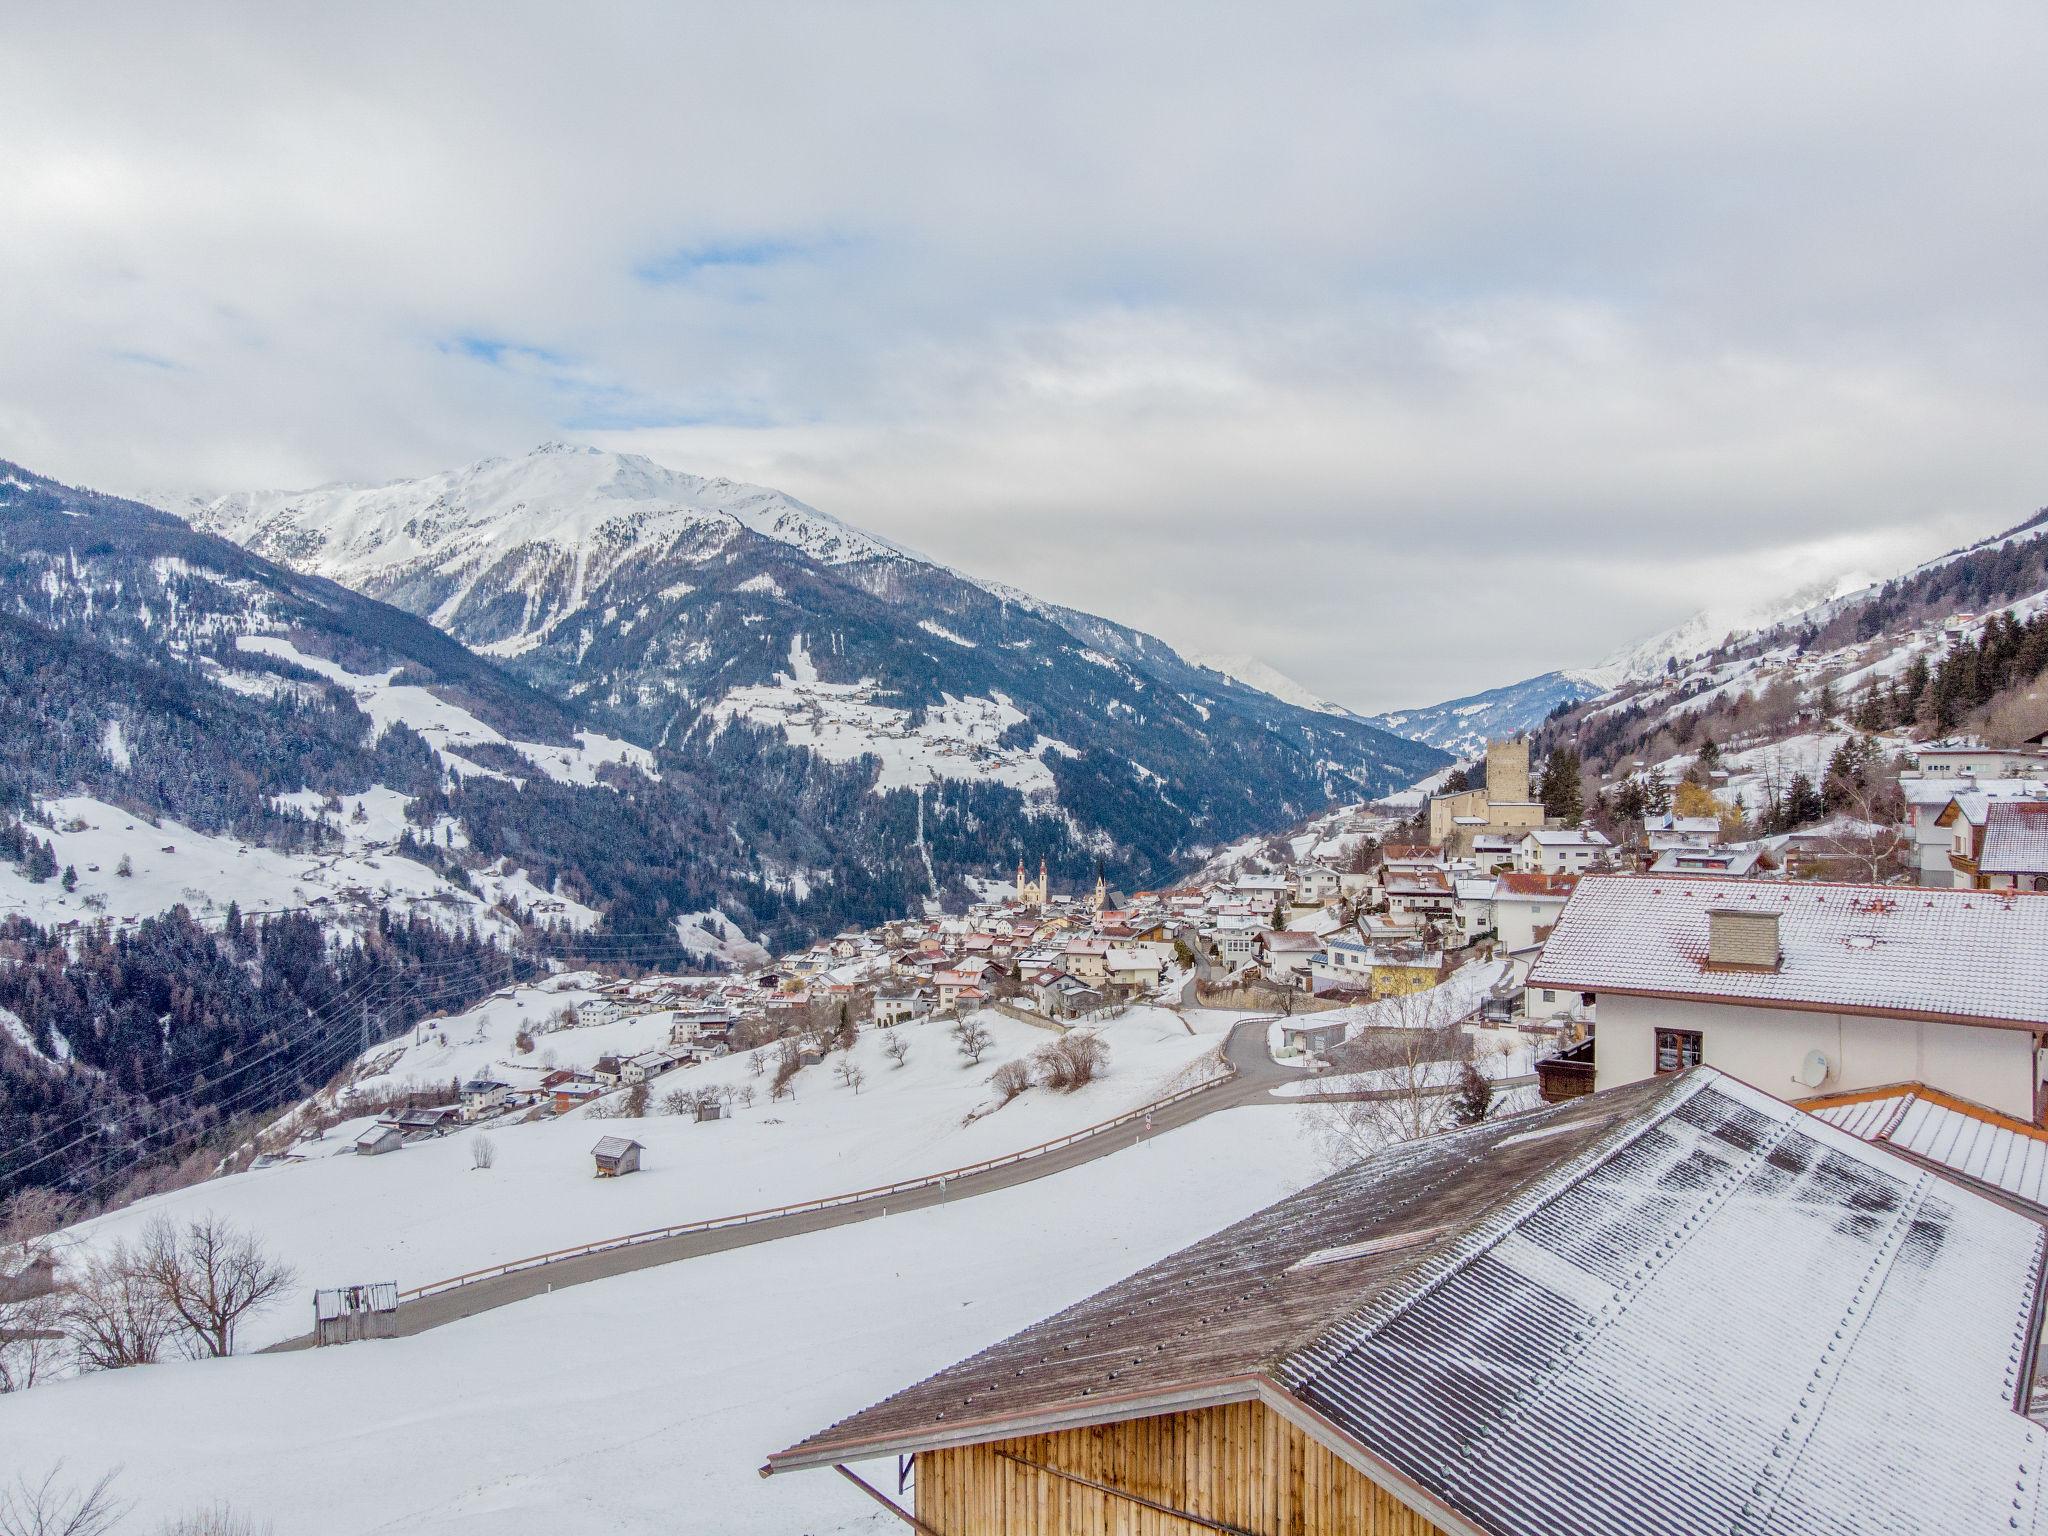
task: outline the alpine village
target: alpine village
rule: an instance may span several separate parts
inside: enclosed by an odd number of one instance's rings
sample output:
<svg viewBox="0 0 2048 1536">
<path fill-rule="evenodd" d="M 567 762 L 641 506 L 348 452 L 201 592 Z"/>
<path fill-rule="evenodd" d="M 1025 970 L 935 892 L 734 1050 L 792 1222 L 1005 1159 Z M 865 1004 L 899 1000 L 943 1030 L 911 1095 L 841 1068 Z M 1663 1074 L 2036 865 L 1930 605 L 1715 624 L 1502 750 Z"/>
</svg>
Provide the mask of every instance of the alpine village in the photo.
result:
<svg viewBox="0 0 2048 1536">
<path fill-rule="evenodd" d="M 0 1536 L 2048 1536 L 2048 540 L 2040 351 L 2043 15 L 1987 0 L 1949 10 L 952 6 L 602 6 L 45 9 L 10 20 L 0 344 Z"/>
</svg>

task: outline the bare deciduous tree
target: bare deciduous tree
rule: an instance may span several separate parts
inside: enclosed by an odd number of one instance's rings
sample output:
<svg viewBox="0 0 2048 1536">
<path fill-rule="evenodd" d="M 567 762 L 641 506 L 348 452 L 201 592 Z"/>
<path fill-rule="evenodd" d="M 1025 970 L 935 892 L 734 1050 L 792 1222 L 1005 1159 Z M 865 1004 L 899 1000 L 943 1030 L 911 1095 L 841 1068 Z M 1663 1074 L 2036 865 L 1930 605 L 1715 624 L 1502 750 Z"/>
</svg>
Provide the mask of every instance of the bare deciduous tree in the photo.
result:
<svg viewBox="0 0 2048 1536">
<path fill-rule="evenodd" d="M 210 1213 L 191 1222 L 181 1232 L 166 1218 L 159 1218 L 147 1229 L 136 1261 L 146 1283 L 158 1292 L 199 1351 L 216 1358 L 232 1355 L 240 1321 L 290 1290 L 296 1279 L 293 1269 L 265 1253 L 254 1236 Z"/>
<path fill-rule="evenodd" d="M 1066 1093 L 1075 1091 L 1100 1076 L 1106 1070 L 1109 1054 L 1108 1046 L 1096 1035 L 1080 1031 L 1071 1031 L 1033 1052 L 1032 1061 L 1039 1081 L 1050 1090 Z"/>
<path fill-rule="evenodd" d="M 495 1158 L 495 1143 L 487 1133 L 479 1131 L 471 1139 L 472 1170 L 488 1170 L 494 1166 Z"/>
<path fill-rule="evenodd" d="M 894 1069 L 901 1069 L 907 1061 L 909 1046 L 907 1037 L 901 1030 L 892 1029 L 885 1031 L 881 1047 L 883 1053 L 891 1062 Z"/>
<path fill-rule="evenodd" d="M 117 1473 L 111 1470 L 83 1489 L 64 1481 L 61 1460 L 38 1480 L 32 1480 L 28 1473 L 18 1473 L 12 1486 L 0 1487 L 0 1536 L 102 1536 L 115 1527 L 126 1514 L 129 1507 L 114 1497 L 112 1491 Z"/>
<path fill-rule="evenodd" d="M 962 1056 L 969 1065 L 977 1065 L 993 1043 L 993 1036 L 987 1027 L 976 1017 L 969 1015 L 954 1026 L 952 1033 Z"/>
<path fill-rule="evenodd" d="M 84 1371 L 110 1370 L 156 1362 L 172 1335 L 176 1322 L 163 1296 L 140 1272 L 135 1256 L 121 1242 L 71 1268 L 64 1300 L 62 1324 L 76 1364 Z"/>
<path fill-rule="evenodd" d="M 864 1071 L 849 1054 L 840 1058 L 835 1067 L 834 1074 L 843 1086 L 849 1088 L 857 1095 L 866 1078 Z"/>
<path fill-rule="evenodd" d="M 57 1366 L 63 1354 L 64 1286 L 58 1272 L 53 1240 L 66 1215 L 67 1203 L 51 1190 L 23 1190 L 5 1205 L 5 1219 L 0 1221 L 0 1393 L 24 1390 Z"/>
<path fill-rule="evenodd" d="M 1471 1055 L 1471 1044 L 1440 988 L 1384 999 L 1373 1006 L 1372 1027 L 1332 1051 L 1332 1065 L 1348 1097 L 1316 1106 L 1316 1134 L 1330 1166 L 1342 1168 L 1391 1144 L 1430 1135 L 1454 1123 L 1454 1093 L 1461 1068 Z"/>
<path fill-rule="evenodd" d="M 154 1536 L 269 1536 L 273 1526 L 267 1520 L 259 1524 L 252 1517 L 222 1501 L 167 1520 L 158 1526 Z"/>
<path fill-rule="evenodd" d="M 997 1092 L 1002 1103 L 1006 1104 L 1020 1095 L 1032 1085 L 1032 1074 L 1029 1066 L 1022 1058 L 1002 1064 L 989 1079 L 989 1083 Z"/>
</svg>

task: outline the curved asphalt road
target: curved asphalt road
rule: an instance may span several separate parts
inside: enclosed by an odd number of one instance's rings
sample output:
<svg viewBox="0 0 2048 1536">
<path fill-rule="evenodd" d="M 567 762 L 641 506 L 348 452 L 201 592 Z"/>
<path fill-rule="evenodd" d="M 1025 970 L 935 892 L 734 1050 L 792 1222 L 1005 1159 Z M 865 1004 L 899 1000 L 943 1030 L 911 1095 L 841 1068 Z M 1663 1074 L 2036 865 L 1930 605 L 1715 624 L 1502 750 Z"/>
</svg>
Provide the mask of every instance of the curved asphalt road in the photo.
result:
<svg viewBox="0 0 2048 1536">
<path fill-rule="evenodd" d="M 1268 1090 L 1300 1075 L 1273 1062 L 1266 1046 L 1266 1020 L 1243 1020 L 1226 1035 L 1224 1052 L 1235 1073 L 1141 1120 L 1114 1126 L 1067 1145 L 1019 1162 L 947 1180 L 944 1188 L 928 1187 L 732 1227 L 683 1234 L 595 1254 L 567 1258 L 527 1270 L 480 1280 L 433 1296 L 402 1302 L 397 1309 L 394 1334 L 407 1336 L 559 1288 L 740 1247 L 754 1245 L 1012 1187 L 1088 1163 L 1218 1111 L 1250 1104 L 1300 1102 L 1271 1099 Z M 272 1345 L 265 1353 L 311 1348 L 310 1334 Z"/>
<path fill-rule="evenodd" d="M 945 1187 L 927 1187 L 743 1225 L 685 1234 L 603 1252 L 558 1260 L 529 1270 L 484 1279 L 432 1296 L 400 1303 L 393 1334 L 407 1336 L 564 1287 L 727 1250 L 759 1244 L 1009 1188 L 1095 1161 L 1148 1138 L 1226 1109 L 1256 1104 L 1296 1106 L 1339 1098 L 1372 1098 L 1370 1093 L 1277 1099 L 1269 1096 L 1274 1087 L 1303 1080 L 1300 1072 L 1274 1063 L 1267 1048 L 1268 1015 L 1236 1023 L 1225 1038 L 1223 1053 L 1235 1072 L 1141 1121 L 1127 1122 L 1019 1162 L 946 1180 Z M 311 1334 L 270 1346 L 266 1353 L 311 1348 Z M 1532 1082 L 1533 1078 L 1504 1079 L 1500 1087 Z"/>
</svg>

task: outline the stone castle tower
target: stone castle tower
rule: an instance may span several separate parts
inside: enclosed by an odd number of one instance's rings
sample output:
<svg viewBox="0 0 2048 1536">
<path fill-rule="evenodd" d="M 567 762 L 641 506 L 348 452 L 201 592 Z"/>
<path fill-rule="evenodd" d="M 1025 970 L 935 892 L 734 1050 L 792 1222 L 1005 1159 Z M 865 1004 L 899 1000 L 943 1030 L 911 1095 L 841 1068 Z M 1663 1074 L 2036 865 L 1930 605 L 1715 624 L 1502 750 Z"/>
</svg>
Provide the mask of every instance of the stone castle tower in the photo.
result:
<svg viewBox="0 0 2048 1536">
<path fill-rule="evenodd" d="M 1529 743 L 1525 737 L 1488 741 L 1486 755 L 1487 797 L 1491 803 L 1524 804 L 1531 801 Z"/>
</svg>

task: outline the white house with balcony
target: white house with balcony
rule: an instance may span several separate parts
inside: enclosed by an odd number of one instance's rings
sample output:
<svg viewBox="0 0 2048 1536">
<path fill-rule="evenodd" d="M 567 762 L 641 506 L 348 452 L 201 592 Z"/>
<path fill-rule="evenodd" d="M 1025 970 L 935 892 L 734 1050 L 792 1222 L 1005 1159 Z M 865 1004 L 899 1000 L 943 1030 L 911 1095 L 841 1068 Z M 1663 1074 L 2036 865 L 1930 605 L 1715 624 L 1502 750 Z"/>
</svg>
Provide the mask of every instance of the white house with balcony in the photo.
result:
<svg viewBox="0 0 2048 1536">
<path fill-rule="evenodd" d="M 2034 1123 L 2041 1121 L 2041 1041 L 2048 1022 L 2048 896 L 1859 885 L 1602 875 L 1581 879 L 1531 973 L 1531 986 L 1590 996 L 1596 1004 L 1595 1088 L 1604 1089 L 1702 1062 L 1787 1099 L 1917 1082 Z"/>
</svg>

